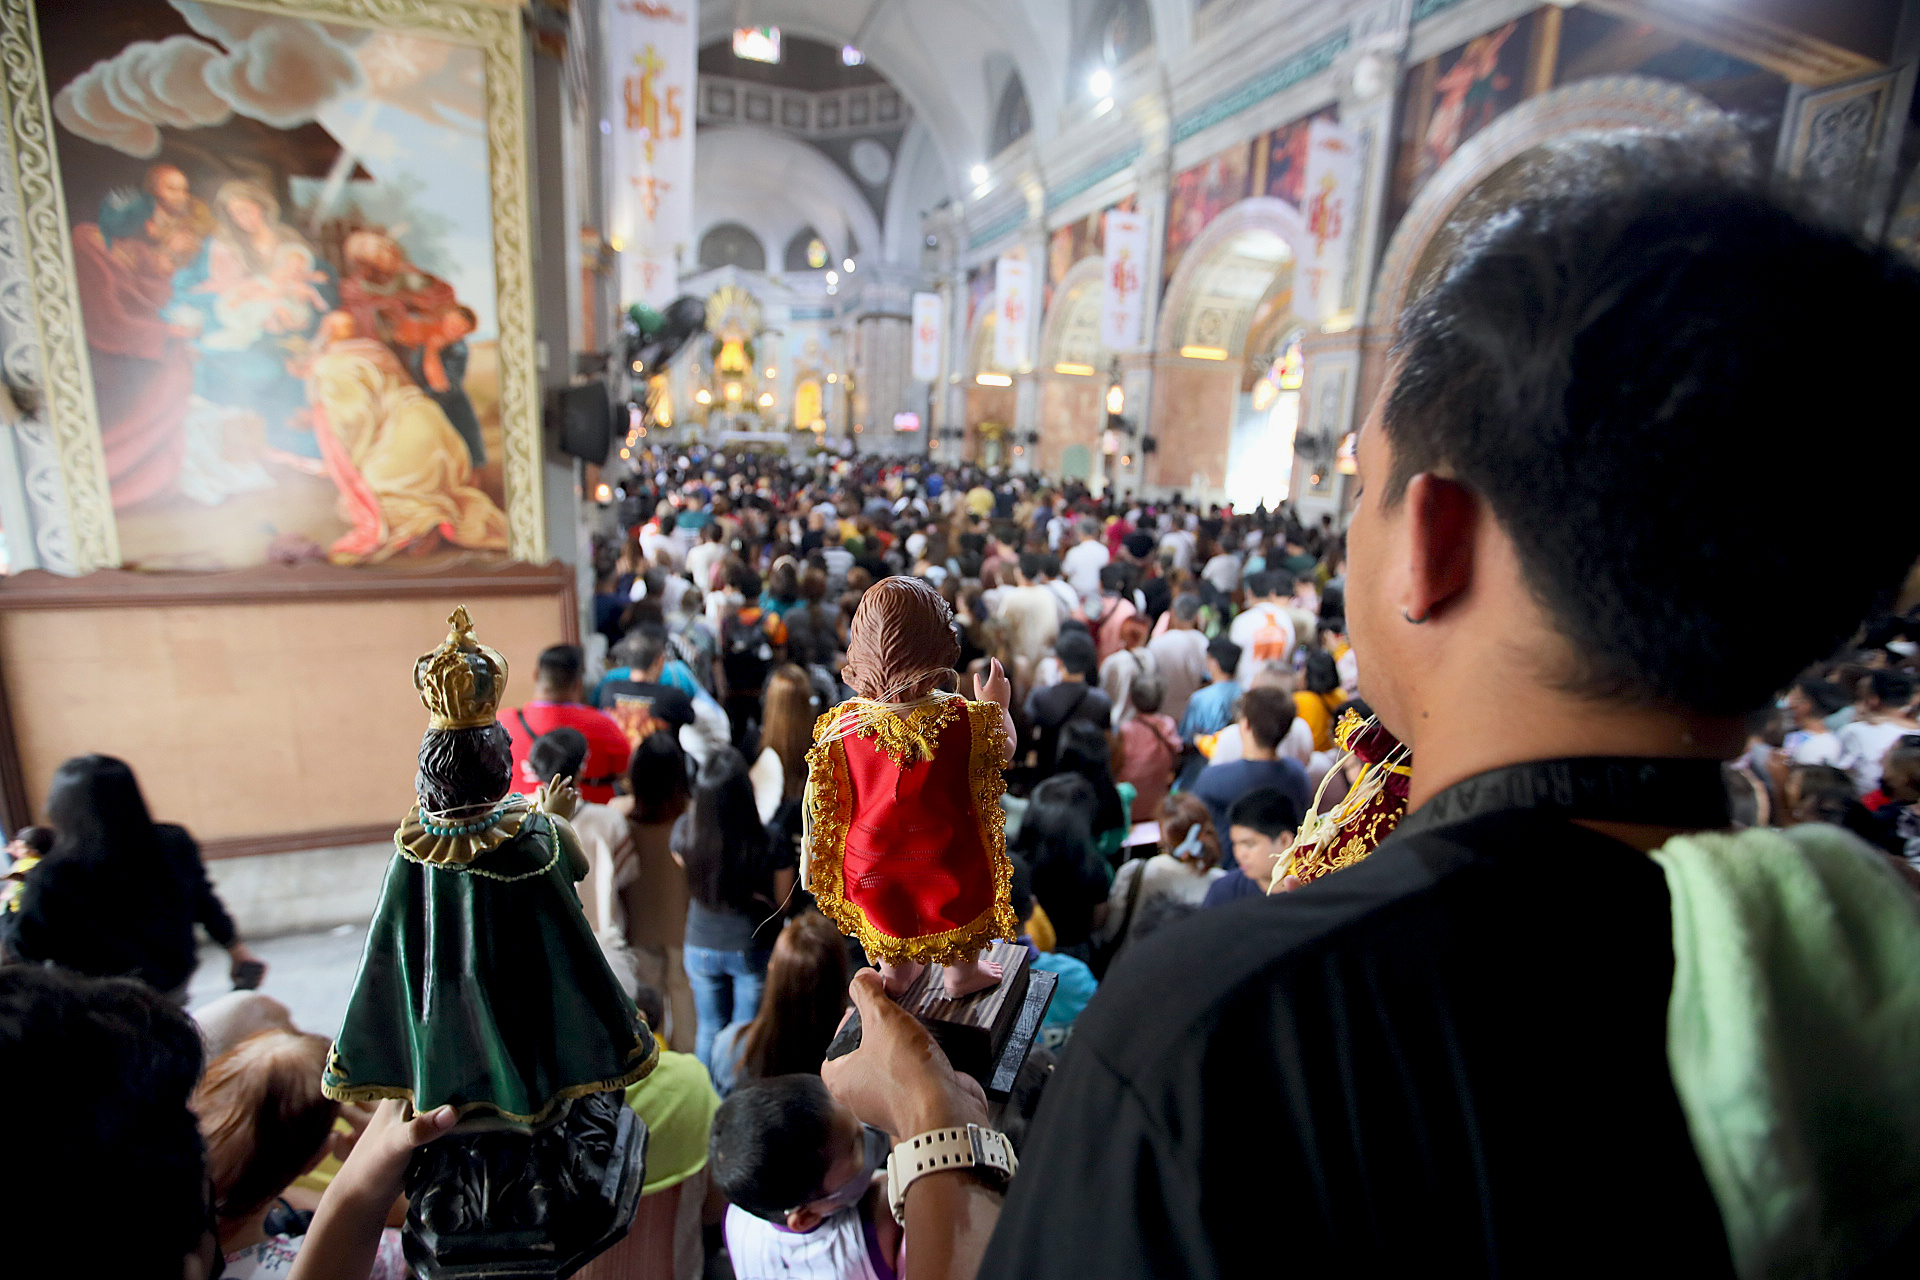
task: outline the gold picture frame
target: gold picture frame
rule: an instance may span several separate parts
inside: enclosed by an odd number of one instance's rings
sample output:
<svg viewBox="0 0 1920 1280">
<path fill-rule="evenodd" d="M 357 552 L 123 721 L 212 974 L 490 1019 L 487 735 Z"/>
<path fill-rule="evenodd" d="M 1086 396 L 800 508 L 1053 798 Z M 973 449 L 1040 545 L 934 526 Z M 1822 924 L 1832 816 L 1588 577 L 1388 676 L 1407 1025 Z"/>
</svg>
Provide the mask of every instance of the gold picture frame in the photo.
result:
<svg viewBox="0 0 1920 1280">
<path fill-rule="evenodd" d="M 477 48 L 482 58 L 498 333 L 500 416 L 509 559 L 537 563 L 546 561 L 540 417 L 533 322 L 530 210 L 524 98 L 524 50 L 520 6 L 511 0 L 212 0 L 223 7 L 422 36 Z M 35 0 L 0 0 L 0 107 L 8 127 L 1 157 L 19 201 L 18 236 L 42 358 L 44 414 L 57 448 L 76 573 L 118 568 L 122 561 L 76 280 L 75 265 Z"/>
</svg>

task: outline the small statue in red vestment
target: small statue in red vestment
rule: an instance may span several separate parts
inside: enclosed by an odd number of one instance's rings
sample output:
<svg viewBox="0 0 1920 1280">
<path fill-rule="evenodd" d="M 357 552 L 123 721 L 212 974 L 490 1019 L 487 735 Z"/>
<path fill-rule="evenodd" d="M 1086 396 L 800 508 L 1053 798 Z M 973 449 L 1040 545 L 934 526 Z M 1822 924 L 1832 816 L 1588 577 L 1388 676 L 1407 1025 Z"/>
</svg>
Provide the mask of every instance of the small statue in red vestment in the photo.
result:
<svg viewBox="0 0 1920 1280">
<path fill-rule="evenodd" d="M 1016 938 L 1000 796 L 1015 740 L 1007 678 L 995 661 L 987 678 L 975 677 L 975 701 L 949 691 L 959 650 L 950 608 L 935 589 L 919 578 L 889 576 L 866 591 L 851 622 L 844 679 L 859 695 L 819 718 L 809 757 L 806 881 L 823 912 L 867 950 L 894 996 L 903 994 L 929 963 L 941 964 L 946 995 L 956 998 L 998 984 L 1001 966 L 979 959 L 993 938 Z"/>
</svg>

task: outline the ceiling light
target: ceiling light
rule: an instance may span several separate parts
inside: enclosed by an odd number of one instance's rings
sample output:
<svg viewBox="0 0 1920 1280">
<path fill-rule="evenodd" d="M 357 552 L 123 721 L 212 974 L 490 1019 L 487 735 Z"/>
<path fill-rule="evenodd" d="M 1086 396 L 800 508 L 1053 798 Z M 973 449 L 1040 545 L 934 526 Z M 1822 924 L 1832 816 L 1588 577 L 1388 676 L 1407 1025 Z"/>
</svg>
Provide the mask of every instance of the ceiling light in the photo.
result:
<svg viewBox="0 0 1920 1280">
<path fill-rule="evenodd" d="M 1112 91 L 1113 81 L 1111 73 L 1105 67 L 1096 70 L 1090 75 L 1088 83 L 1093 96 L 1101 98 L 1107 97 Z"/>
<path fill-rule="evenodd" d="M 844 271 L 850 274 L 856 270 L 856 262 L 850 257 L 843 260 L 843 267 Z"/>
<path fill-rule="evenodd" d="M 836 383 L 838 379 L 838 375 L 835 373 L 829 373 L 826 380 L 830 384 Z"/>
<path fill-rule="evenodd" d="M 970 174 L 972 181 L 976 184 L 985 184 L 989 180 L 990 171 L 985 164 L 974 164 L 971 169 Z"/>
<path fill-rule="evenodd" d="M 711 404 L 711 393 L 707 390 L 703 388 L 696 392 L 695 397 L 696 401 L 703 405 Z"/>
<path fill-rule="evenodd" d="M 1215 347 L 1187 345 L 1180 348 L 1180 355 L 1187 358 L 1215 361 L 1225 361 L 1228 357 L 1228 352 L 1224 349 Z"/>
<path fill-rule="evenodd" d="M 774 396 L 770 392 L 761 394 L 758 401 L 761 407 L 766 408 L 772 407 L 774 403 Z"/>
<path fill-rule="evenodd" d="M 613 497 L 610 484 L 600 483 L 595 490 L 595 501 L 603 504 L 611 502 Z"/>
<path fill-rule="evenodd" d="M 1092 365 L 1067 362 L 1061 362 L 1054 365 L 1054 371 L 1059 374 L 1082 376 L 1091 376 L 1096 372 Z"/>
<path fill-rule="evenodd" d="M 985 386 L 1007 387 L 1012 385 L 1012 379 L 1009 375 L 994 373 L 981 373 L 976 375 L 975 380 L 977 384 Z"/>
<path fill-rule="evenodd" d="M 863 52 L 857 47 L 851 44 L 841 46 L 841 59 L 844 66 L 850 67 L 862 65 L 866 60 Z"/>
<path fill-rule="evenodd" d="M 1109 387 L 1106 397 L 1107 413 L 1116 415 L 1120 414 L 1124 407 L 1124 392 L 1120 384 L 1114 384 Z"/>
<path fill-rule="evenodd" d="M 829 295 L 837 294 L 838 291 L 837 284 L 829 284 L 826 289 L 826 293 Z"/>
<path fill-rule="evenodd" d="M 825 276 L 826 281 L 829 285 L 836 284 L 839 279 L 838 273 L 833 271 L 828 271 Z"/>
<path fill-rule="evenodd" d="M 777 376 L 777 369 L 773 367 L 768 367 L 765 371 L 765 378 L 772 379 Z"/>
<path fill-rule="evenodd" d="M 1096 105 L 1095 112 L 1096 116 L 1104 115 L 1112 109 L 1114 102 L 1111 97 L 1105 97 Z"/>
</svg>

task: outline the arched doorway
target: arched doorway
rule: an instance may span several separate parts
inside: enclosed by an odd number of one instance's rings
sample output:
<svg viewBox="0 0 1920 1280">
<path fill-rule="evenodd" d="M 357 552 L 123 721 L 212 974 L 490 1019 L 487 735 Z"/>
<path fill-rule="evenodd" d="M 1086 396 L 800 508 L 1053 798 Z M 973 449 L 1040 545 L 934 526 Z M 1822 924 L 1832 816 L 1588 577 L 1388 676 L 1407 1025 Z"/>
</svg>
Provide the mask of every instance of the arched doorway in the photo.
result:
<svg viewBox="0 0 1920 1280">
<path fill-rule="evenodd" d="M 1011 450 L 1025 447 L 1008 438 L 1017 407 L 1012 372 L 999 366 L 994 359 L 995 308 L 982 306 L 970 340 L 965 401 L 967 432 L 965 458 L 982 465 L 1009 465 L 1014 455 Z"/>
<path fill-rule="evenodd" d="M 1033 466 L 1045 474 L 1063 473 L 1064 452 L 1076 447 L 1097 452 L 1105 420 L 1104 401 L 1111 355 L 1100 342 L 1100 316 L 1103 299 L 1103 258 L 1089 257 L 1074 265 L 1059 282 L 1042 330 L 1038 370 L 1041 384 L 1038 435 Z M 1087 479 L 1092 465 L 1084 461 L 1076 478 Z"/>
<path fill-rule="evenodd" d="M 1576 135 L 1632 130 L 1698 136 L 1703 147 L 1720 150 L 1730 166 L 1751 163 L 1752 156 L 1733 119 L 1702 96 L 1671 82 L 1643 76 L 1606 76 L 1576 82 L 1520 103 L 1464 144 L 1423 187 L 1392 235 L 1375 283 L 1369 318 L 1377 332 L 1389 332 L 1403 309 L 1437 280 L 1463 240 L 1486 216 L 1526 194 L 1549 145 Z"/>
<path fill-rule="evenodd" d="M 1293 445 L 1300 418 L 1300 385 L 1290 374 L 1283 395 L 1275 365 L 1289 348 L 1295 350 L 1295 372 L 1304 375 L 1296 341 L 1308 328 L 1293 310 L 1294 245 L 1307 242 L 1307 230 L 1293 206 L 1268 196 L 1241 201 L 1218 216 L 1188 249 L 1170 283 L 1160 317 L 1151 422 L 1158 446 L 1148 465 L 1146 482 L 1212 500 L 1267 501 L 1270 506 L 1288 494 L 1294 471 Z M 1273 398 L 1259 387 L 1269 382 Z"/>
</svg>

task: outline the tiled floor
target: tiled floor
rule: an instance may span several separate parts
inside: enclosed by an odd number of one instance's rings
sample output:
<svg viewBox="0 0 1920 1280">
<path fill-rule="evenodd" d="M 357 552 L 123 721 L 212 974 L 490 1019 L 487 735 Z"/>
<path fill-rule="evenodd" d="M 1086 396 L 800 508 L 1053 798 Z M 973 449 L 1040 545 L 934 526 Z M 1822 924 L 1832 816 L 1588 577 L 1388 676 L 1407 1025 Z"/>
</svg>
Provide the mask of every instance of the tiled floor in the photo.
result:
<svg viewBox="0 0 1920 1280">
<path fill-rule="evenodd" d="M 288 1006 L 295 1026 L 301 1030 L 330 1037 L 338 1033 L 366 937 L 365 925 L 343 925 L 327 931 L 286 935 L 248 943 L 269 968 L 260 989 Z M 231 990 L 228 956 L 219 947 L 208 945 L 201 950 L 200 965 L 190 985 L 189 1007 L 197 1006 Z"/>
</svg>

